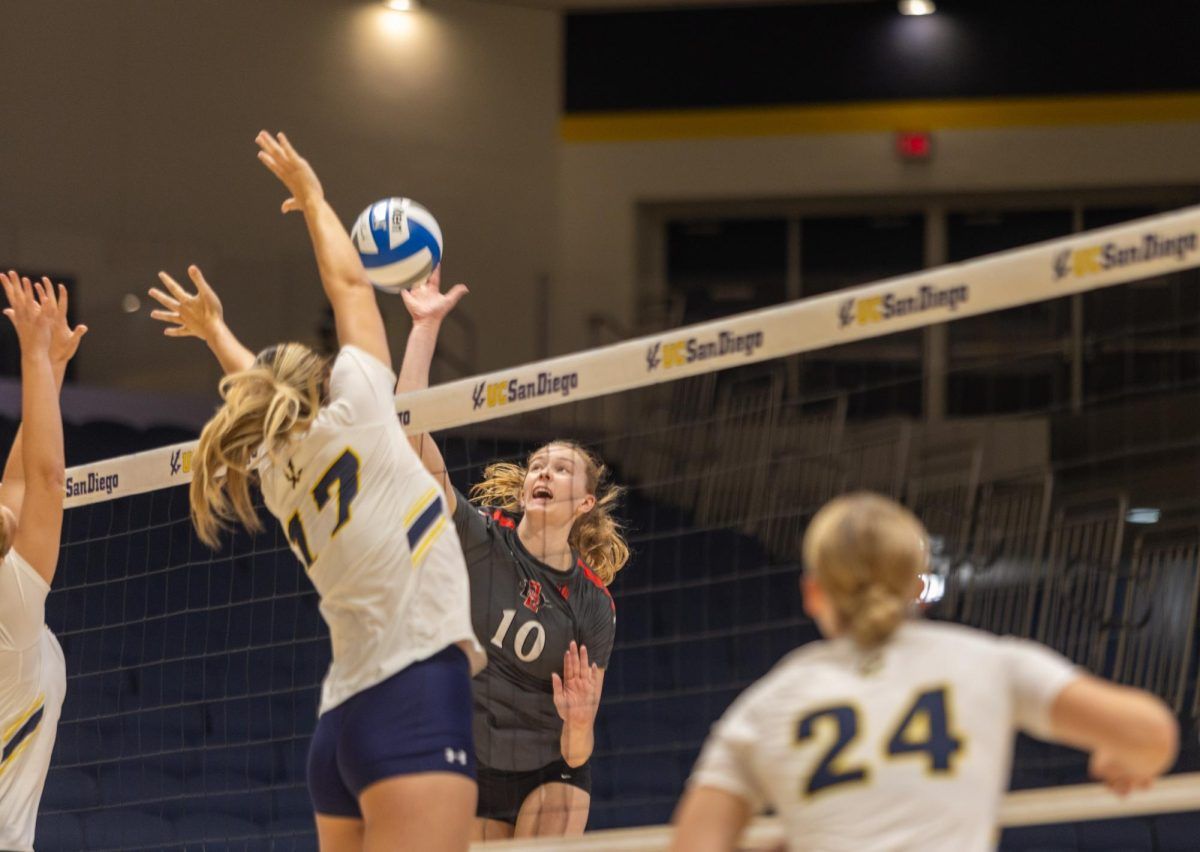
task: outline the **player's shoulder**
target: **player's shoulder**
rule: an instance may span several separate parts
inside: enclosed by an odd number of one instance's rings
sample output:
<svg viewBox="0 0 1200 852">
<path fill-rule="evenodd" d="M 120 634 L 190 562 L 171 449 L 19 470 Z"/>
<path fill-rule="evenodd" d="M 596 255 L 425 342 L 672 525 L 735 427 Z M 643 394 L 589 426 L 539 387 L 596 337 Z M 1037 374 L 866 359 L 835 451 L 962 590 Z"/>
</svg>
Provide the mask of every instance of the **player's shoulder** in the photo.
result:
<svg viewBox="0 0 1200 852">
<path fill-rule="evenodd" d="M 606 610 L 615 613 L 615 602 L 611 593 L 607 586 L 596 572 L 581 558 L 576 555 L 576 566 L 580 579 L 577 585 L 581 594 Z"/>
<path fill-rule="evenodd" d="M 1010 637 L 1001 637 L 983 630 L 957 624 L 914 619 L 905 623 L 897 633 L 893 643 L 906 654 L 942 656 L 966 663 L 982 662 L 986 659 L 1001 656 L 1012 641 Z"/>
<path fill-rule="evenodd" d="M 502 508 L 491 506 L 483 506 L 472 503 L 468 503 L 469 510 L 478 513 L 484 520 L 487 525 L 501 531 L 515 533 L 517 526 L 517 520 L 509 513 Z"/>
<path fill-rule="evenodd" d="M 846 640 L 814 640 L 794 649 L 786 654 L 778 661 L 759 679 L 742 693 L 737 703 L 748 706 L 763 702 L 774 705 L 784 693 L 792 700 L 800 693 L 811 691 L 821 692 L 822 670 L 837 675 L 849 670 Z"/>
</svg>

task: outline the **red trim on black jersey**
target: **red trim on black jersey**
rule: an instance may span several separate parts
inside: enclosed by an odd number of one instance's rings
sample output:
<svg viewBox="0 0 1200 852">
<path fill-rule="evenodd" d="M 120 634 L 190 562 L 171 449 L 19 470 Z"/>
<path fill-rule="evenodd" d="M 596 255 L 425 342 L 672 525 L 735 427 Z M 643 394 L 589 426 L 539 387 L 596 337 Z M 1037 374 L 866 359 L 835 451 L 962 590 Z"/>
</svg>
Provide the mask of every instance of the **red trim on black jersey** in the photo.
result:
<svg viewBox="0 0 1200 852">
<path fill-rule="evenodd" d="M 492 509 L 491 517 L 495 522 L 504 527 L 510 529 L 515 529 L 517 524 L 500 509 Z"/>
<path fill-rule="evenodd" d="M 613 611 L 615 614 L 615 603 L 610 592 L 603 582 L 581 559 L 577 559 L 577 564 L 581 569 L 586 577 L 607 596 Z"/>
</svg>

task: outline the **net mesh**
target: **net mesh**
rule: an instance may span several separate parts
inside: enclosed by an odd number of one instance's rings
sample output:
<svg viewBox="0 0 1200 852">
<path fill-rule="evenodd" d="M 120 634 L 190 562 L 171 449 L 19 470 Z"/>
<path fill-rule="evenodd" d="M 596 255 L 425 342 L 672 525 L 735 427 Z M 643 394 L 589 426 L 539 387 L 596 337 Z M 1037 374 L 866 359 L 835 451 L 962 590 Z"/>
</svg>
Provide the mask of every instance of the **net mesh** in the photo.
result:
<svg viewBox="0 0 1200 852">
<path fill-rule="evenodd" d="M 788 651 L 817 637 L 797 594 L 799 541 L 809 517 L 825 500 L 846 490 L 871 489 L 902 500 L 925 520 L 936 546 L 925 598 L 930 616 L 1044 641 L 1094 672 L 1162 695 L 1190 727 L 1200 707 L 1194 628 L 1200 579 L 1200 291 L 1188 252 L 1124 274 L 1125 286 L 1053 297 L 1056 278 L 1018 269 L 1006 278 L 955 269 L 982 313 L 946 325 L 956 306 L 895 282 L 804 303 L 785 344 L 766 315 L 721 329 L 687 329 L 617 348 L 435 389 L 398 406 L 411 430 L 433 426 L 452 480 L 464 492 L 493 460 L 520 460 L 550 438 L 574 438 L 604 457 L 629 492 L 622 509 L 634 558 L 613 584 L 618 633 L 597 725 L 589 829 L 666 823 L 708 728 L 735 696 Z M 315 848 L 303 767 L 329 648 L 314 594 L 273 520 L 259 536 L 238 535 L 218 554 L 197 543 L 190 528 L 186 489 L 176 485 L 82 504 L 67 511 L 61 568 L 47 614 L 68 658 L 68 692 L 42 813 L 39 848 Z M 1014 768 L 1014 787 L 1081 782 L 1085 761 L 1074 752 L 1021 740 Z M 182 482 L 189 460 L 184 448 L 128 461 L 121 482 Z M 863 331 L 862 339 L 801 351 L 809 312 L 836 333 Z M 1027 283 L 1041 304 L 988 302 L 992 280 L 1007 292 Z M 1036 262 L 1063 257 L 1069 271 L 1092 242 L 1043 247 Z M 1129 233 L 1171 236 L 1182 226 L 1154 222 Z M 1197 768 L 1195 737 L 1187 735 L 1180 769 Z M 612 373 L 625 388 L 608 391 L 590 378 Z M 109 465 L 72 471 L 102 484 Z M 917 359 L 906 368 L 872 369 L 890 358 Z M 466 407 L 468 417 L 437 408 L 444 399 Z M 889 292 L 911 309 L 890 315 Z M 599 369 L 628 351 L 617 372 Z"/>
</svg>

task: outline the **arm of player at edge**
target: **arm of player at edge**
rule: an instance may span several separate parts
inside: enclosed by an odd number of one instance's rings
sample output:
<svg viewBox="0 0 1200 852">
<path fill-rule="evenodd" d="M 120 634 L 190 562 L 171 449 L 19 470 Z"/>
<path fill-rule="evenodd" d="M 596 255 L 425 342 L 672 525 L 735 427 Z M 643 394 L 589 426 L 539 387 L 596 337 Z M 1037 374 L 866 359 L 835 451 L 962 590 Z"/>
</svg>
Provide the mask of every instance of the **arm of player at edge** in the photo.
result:
<svg viewBox="0 0 1200 852">
<path fill-rule="evenodd" d="M 457 284 L 444 294 L 440 290 L 440 267 L 434 270 L 427 281 L 408 290 L 402 290 L 400 294 L 413 321 L 396 386 L 397 394 L 428 388 L 430 371 L 442 320 L 469 291 L 465 284 Z M 431 434 L 408 434 L 409 441 L 425 467 L 437 480 L 445 495 L 448 511 L 453 514 L 458 503 L 448 476 L 444 460 Z"/>
<path fill-rule="evenodd" d="M 60 405 L 58 372 L 51 359 L 58 323 L 65 323 L 65 306 L 60 307 L 49 279 L 31 285 L 27 278 L 16 282 L 5 275 L 1 280 L 9 305 L 3 312 L 13 323 L 20 341 L 21 359 L 22 424 L 27 427 L 19 448 L 24 481 L 22 511 L 12 546 L 48 584 L 52 583 L 57 565 L 63 512 L 65 469 L 64 440 Z"/>
<path fill-rule="evenodd" d="M 302 212 L 308 229 L 324 290 L 334 312 L 335 324 L 340 345 L 353 345 L 369 353 L 390 369 L 392 365 L 383 319 L 377 303 L 374 287 L 370 284 L 358 253 L 336 213 L 325 199 L 323 189 L 314 171 L 306 160 L 297 153 L 283 133 L 272 135 L 262 130 L 255 139 L 260 149 L 257 157 L 286 187 L 292 195 L 282 203 L 282 213 Z"/>
<path fill-rule="evenodd" d="M 1171 768 L 1178 754 L 1179 734 L 1177 719 L 1166 704 L 1156 696 L 1142 690 L 1115 684 L 1084 674 L 1071 682 L 1059 692 L 1050 708 L 1051 732 L 1056 741 L 1090 752 L 1089 770 L 1092 776 L 1120 795 L 1149 787 L 1153 780 Z"/>
<path fill-rule="evenodd" d="M 60 392 L 64 383 L 66 366 L 77 350 L 80 342 L 87 331 L 87 326 L 81 324 L 72 330 L 67 323 L 68 293 L 65 287 L 59 283 L 56 297 L 57 315 L 49 355 L 56 388 Z M 13 440 L 0 483 L 0 503 L 8 508 L 16 518 L 20 518 L 25 492 L 25 477 L 23 460 L 23 423 L 18 428 Z M 15 286 L 20 280 L 15 271 L 11 271 L 6 275 L 0 272 L 0 279 L 6 279 Z M 47 278 L 42 280 L 45 288 L 52 288 Z"/>
<path fill-rule="evenodd" d="M 688 789 L 678 807 L 673 820 L 676 827 L 670 848 L 671 852 L 735 852 L 739 838 L 750 821 L 752 814 L 751 804 L 743 798 L 725 790 L 705 785 L 698 785 Z"/>
</svg>

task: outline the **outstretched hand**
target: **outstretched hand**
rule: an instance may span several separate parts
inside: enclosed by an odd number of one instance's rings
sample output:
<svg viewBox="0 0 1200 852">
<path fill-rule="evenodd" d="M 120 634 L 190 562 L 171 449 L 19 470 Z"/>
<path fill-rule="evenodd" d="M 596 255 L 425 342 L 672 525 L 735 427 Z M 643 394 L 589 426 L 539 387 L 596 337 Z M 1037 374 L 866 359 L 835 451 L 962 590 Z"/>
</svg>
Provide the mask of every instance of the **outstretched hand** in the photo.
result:
<svg viewBox="0 0 1200 852">
<path fill-rule="evenodd" d="M 461 283 L 454 285 L 446 294 L 440 291 L 440 275 L 441 269 L 439 265 L 424 283 L 400 292 L 401 297 L 415 325 L 422 323 L 440 323 L 469 291 L 466 285 Z"/>
<path fill-rule="evenodd" d="M 26 354 L 41 352 L 48 356 L 52 345 L 56 316 L 55 312 L 46 305 L 46 287 L 50 287 L 48 279 L 44 279 L 46 286 L 41 282 L 31 282 L 29 278 L 18 277 L 14 270 L 6 274 L 0 272 L 0 284 L 3 288 L 9 305 L 3 312 L 13 324 L 17 334 L 22 352 Z"/>
<path fill-rule="evenodd" d="M 595 663 L 589 664 L 586 646 L 580 646 L 573 640 L 564 656 L 563 673 L 561 677 L 556 673 L 552 673 L 553 701 L 560 716 L 567 725 L 583 725 L 593 723 L 598 710 L 603 674 Z"/>
<path fill-rule="evenodd" d="M 147 293 L 165 308 L 151 311 L 151 317 L 168 324 L 163 333 L 167 336 L 178 337 L 196 337 L 209 342 L 223 323 L 223 308 L 217 295 L 205 279 L 200 269 L 194 264 L 188 267 L 189 276 L 197 288 L 196 294 L 190 294 L 165 271 L 159 273 L 160 280 L 168 292 L 152 287 Z"/>
<path fill-rule="evenodd" d="M 282 203 L 281 209 L 283 213 L 302 211 L 307 203 L 324 199 L 323 190 L 319 180 L 308 162 L 296 152 L 283 132 L 273 135 L 264 130 L 255 139 L 260 149 L 258 158 L 286 187 L 292 195 Z"/>
<path fill-rule="evenodd" d="M 67 319 L 69 302 L 67 290 L 63 284 L 53 285 L 49 278 L 43 276 L 37 291 L 43 295 L 38 304 L 51 326 L 51 338 L 49 348 L 49 355 L 52 362 L 66 364 L 76 353 L 83 336 L 88 332 L 88 327 L 81 324 L 72 329 Z M 19 279 L 13 270 L 6 275 L 0 272 L 0 279 L 6 279 L 7 283 L 15 287 L 22 281 L 22 293 L 30 284 L 29 279 Z"/>
<path fill-rule="evenodd" d="M 83 337 L 88 332 L 88 326 L 81 324 L 72 329 L 68 321 L 68 309 L 69 301 L 67 288 L 61 283 L 57 285 L 57 296 L 49 278 L 42 277 L 46 298 L 41 306 L 47 311 L 52 324 L 52 336 L 50 348 L 50 357 L 52 361 L 62 364 L 73 358 Z"/>
</svg>

